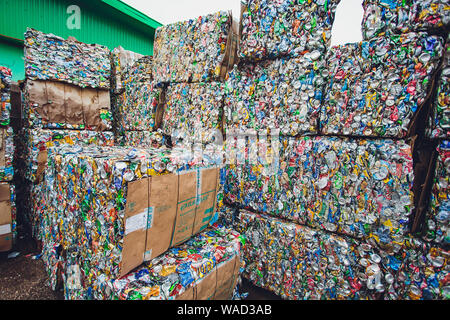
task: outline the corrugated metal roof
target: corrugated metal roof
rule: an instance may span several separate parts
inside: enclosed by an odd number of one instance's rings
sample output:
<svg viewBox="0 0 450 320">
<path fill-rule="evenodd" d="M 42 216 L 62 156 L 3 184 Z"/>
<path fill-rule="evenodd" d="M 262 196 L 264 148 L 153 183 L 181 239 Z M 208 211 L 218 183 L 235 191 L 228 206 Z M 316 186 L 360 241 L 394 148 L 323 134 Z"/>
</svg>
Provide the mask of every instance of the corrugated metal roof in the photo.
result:
<svg viewBox="0 0 450 320">
<path fill-rule="evenodd" d="M 119 0 L 102 0 L 103 2 L 108 4 L 113 7 L 125 14 L 149 26 L 150 27 L 155 29 L 161 26 L 162 26 L 162 24 L 151 18 L 139 11 L 125 3 Z"/>
</svg>

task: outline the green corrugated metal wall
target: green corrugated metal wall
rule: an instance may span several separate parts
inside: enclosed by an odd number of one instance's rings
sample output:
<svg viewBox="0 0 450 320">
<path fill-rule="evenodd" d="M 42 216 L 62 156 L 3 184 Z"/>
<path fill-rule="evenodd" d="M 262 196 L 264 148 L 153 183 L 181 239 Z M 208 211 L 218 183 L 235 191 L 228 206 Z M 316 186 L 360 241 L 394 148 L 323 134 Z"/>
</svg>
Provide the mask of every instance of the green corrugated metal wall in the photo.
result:
<svg viewBox="0 0 450 320">
<path fill-rule="evenodd" d="M 23 79 L 24 75 L 23 50 L 19 41 L 23 39 L 23 34 L 28 26 L 47 33 L 51 33 L 66 38 L 73 35 L 77 40 L 87 43 L 96 43 L 105 45 L 112 49 L 120 45 L 125 48 L 142 54 L 151 55 L 153 51 L 154 28 L 153 29 L 98 0 L 0 0 L 0 65 L 5 65 L 13 69 L 13 80 Z M 81 11 L 81 22 L 79 30 L 75 29 L 71 30 L 67 28 L 67 19 L 72 15 L 66 11 L 70 5 L 78 5 Z M 8 40 L 6 37 L 13 38 Z"/>
</svg>

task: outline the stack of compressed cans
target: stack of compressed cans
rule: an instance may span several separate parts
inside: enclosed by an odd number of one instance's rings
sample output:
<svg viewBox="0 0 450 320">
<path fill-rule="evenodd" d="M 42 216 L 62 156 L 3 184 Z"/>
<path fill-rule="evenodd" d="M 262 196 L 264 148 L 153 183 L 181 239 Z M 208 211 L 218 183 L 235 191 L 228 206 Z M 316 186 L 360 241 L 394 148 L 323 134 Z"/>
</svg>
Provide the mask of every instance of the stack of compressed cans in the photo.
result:
<svg viewBox="0 0 450 320">
<path fill-rule="evenodd" d="M 41 184 L 47 161 L 47 148 L 57 145 L 98 145 L 103 146 L 114 145 L 114 136 L 112 130 L 112 117 L 110 95 L 111 67 L 110 50 L 102 45 L 82 43 L 72 38 L 64 39 L 52 34 L 47 34 L 28 28 L 24 35 L 24 48 L 26 76 L 22 90 L 22 126 L 18 132 L 16 165 L 18 169 L 18 178 L 21 182 L 21 205 L 25 221 L 32 227 L 34 237 L 39 238 L 40 215 L 33 209 L 41 207 L 39 192 L 42 188 Z"/>
<path fill-rule="evenodd" d="M 14 134 L 13 129 L 10 125 L 10 121 L 11 103 L 10 99 L 11 93 L 11 76 L 12 78 L 11 70 L 5 67 L 0 66 L 0 99 L 2 111 L 0 127 L 1 140 L 0 169 L 0 181 L 12 181 L 14 175 L 13 160 L 15 150 L 14 143 Z"/>
<path fill-rule="evenodd" d="M 449 205 L 450 191 L 448 186 L 450 170 L 449 165 L 450 151 L 449 111 L 450 103 L 448 90 L 449 64 L 449 38 L 447 38 L 446 49 L 444 57 L 436 81 L 436 88 L 430 108 L 428 121 L 425 133 L 429 144 L 436 146 L 428 174 L 427 181 L 425 188 L 430 190 L 430 194 L 424 193 L 421 199 L 421 208 L 424 209 L 421 217 L 417 220 L 422 222 L 421 236 L 426 242 L 435 243 L 442 247 L 448 247 L 450 240 L 450 231 L 449 227 L 450 219 L 450 209 Z"/>
<path fill-rule="evenodd" d="M 72 38 L 64 39 L 53 34 L 48 34 L 29 28 L 28 28 L 24 36 L 24 49 L 26 78 L 32 80 L 55 81 L 62 82 L 75 85 L 82 88 L 88 87 L 93 88 L 106 89 L 110 89 L 110 78 L 111 68 L 109 56 L 110 52 L 108 48 L 104 46 L 96 44 L 86 44 L 79 42 Z"/>
<path fill-rule="evenodd" d="M 349 299 L 387 299 L 392 300 L 403 299 L 432 299 L 441 300 L 450 298 L 450 288 L 448 284 L 448 261 L 450 252 L 421 240 L 408 237 L 401 243 L 393 243 L 387 246 L 380 246 L 375 242 L 369 240 L 359 240 L 342 235 L 326 232 L 273 217 L 253 213 L 246 210 L 235 209 L 225 206 L 220 214 L 220 221 L 232 226 L 241 234 L 243 245 L 241 249 L 245 267 L 243 276 L 251 280 L 255 285 L 269 289 L 285 299 L 310 299 L 314 300 Z"/>
<path fill-rule="evenodd" d="M 231 12 L 222 11 L 192 19 L 178 22 L 159 27 L 156 31 L 154 44 L 153 67 L 153 75 L 156 83 L 181 82 L 207 82 L 219 80 L 222 66 L 226 57 L 227 41 L 228 43 L 232 21 Z"/>
<path fill-rule="evenodd" d="M 409 135 L 415 117 L 429 98 L 433 80 L 442 57 L 444 46 L 442 37 L 421 33 L 410 32 L 388 37 L 379 37 L 358 43 L 335 46 L 328 51 L 327 63 L 330 73 L 330 79 L 325 90 L 321 120 L 321 132 L 325 134 L 403 138 Z"/>
<path fill-rule="evenodd" d="M 430 138 L 445 138 L 450 136 L 450 112 L 449 108 L 450 104 L 450 90 L 449 86 L 450 74 L 450 36 L 447 36 L 444 53 L 444 57 L 437 77 L 436 86 L 436 91 L 434 95 L 434 99 L 429 112 L 428 125 L 426 129 L 426 136 Z"/>
<path fill-rule="evenodd" d="M 413 31 L 427 31 L 436 32 L 448 30 L 450 19 L 450 2 L 447 0 L 370 0 L 364 0 L 363 5 L 364 11 L 362 25 L 362 34 L 364 39 L 369 39 L 381 35 L 393 33 L 402 33 Z"/>
<path fill-rule="evenodd" d="M 437 243 L 444 246 L 448 246 L 450 242 L 450 230 L 449 226 L 450 218 L 450 192 L 449 188 L 450 166 L 450 143 L 448 139 L 440 141 L 436 151 L 437 154 L 434 174 L 431 181 L 432 185 L 429 207 L 426 214 L 424 226 L 423 237 L 425 240 Z"/>
<path fill-rule="evenodd" d="M 279 130 L 281 135 L 306 135 L 319 133 L 319 113 L 323 98 L 323 91 L 328 79 L 328 69 L 326 65 L 325 54 L 330 44 L 331 32 L 336 8 L 340 1 L 303 1 L 299 2 L 279 1 L 256 1 L 246 1 L 242 9 L 241 26 L 241 36 L 238 52 L 240 62 L 228 75 L 226 90 L 228 95 L 225 111 L 226 125 L 228 129 L 265 131 Z"/>
<path fill-rule="evenodd" d="M 111 50 L 111 70 L 112 74 L 111 81 L 111 91 L 114 93 L 122 93 L 124 86 L 123 82 L 126 81 L 126 76 L 125 71 L 135 63 L 139 59 L 144 56 L 140 54 L 129 50 L 126 50 L 120 46 Z"/>
<path fill-rule="evenodd" d="M 213 141 L 221 143 L 223 123 L 223 112 L 225 100 L 224 73 L 229 67 L 229 62 L 234 53 L 230 54 L 233 36 L 231 12 L 217 12 L 194 19 L 170 24 L 157 29 L 155 37 L 153 64 L 153 76 L 156 83 L 165 87 L 162 109 L 161 132 L 175 145 L 181 144 L 190 145 L 198 143 L 207 144 Z"/>
<path fill-rule="evenodd" d="M 140 266 L 125 276 L 119 279 L 109 278 L 102 273 L 92 284 L 92 288 L 84 298 L 123 300 L 212 300 L 228 300 L 240 294 L 236 291 L 240 270 L 240 235 L 233 230 L 214 223 L 209 230 L 196 235 L 183 244 L 170 249 L 158 257 Z M 76 265 L 71 265 L 64 277 L 66 285 L 65 296 L 69 299 L 80 298 L 81 283 L 76 280 L 80 270 Z"/>
<path fill-rule="evenodd" d="M 320 136 L 295 138 L 285 137 L 275 141 L 249 138 L 243 147 L 236 142 L 236 153 L 245 154 L 246 159 L 232 158 L 224 171 L 224 194 L 227 201 L 258 212 L 282 218 L 318 229 L 331 231 L 359 238 L 372 237 L 384 243 L 401 240 L 408 228 L 408 220 L 413 208 L 413 198 L 411 190 L 414 178 L 411 147 L 402 140 L 371 140 Z M 279 156 L 275 157 L 270 151 L 262 152 L 260 146 L 265 146 Z M 232 147 L 227 135 L 227 148 Z M 252 151 L 252 144 L 261 150 Z"/>
<path fill-rule="evenodd" d="M 408 17 L 415 25 L 368 33 L 363 23 L 364 41 L 328 48 L 327 30 L 331 30 L 338 1 L 301 1 L 297 3 L 278 1 L 249 1 L 245 4 L 241 19 L 240 62 L 228 75 L 226 86 L 227 97 L 224 111 L 226 140 L 225 145 L 226 167 L 220 172 L 223 191 L 222 222 L 240 232 L 244 240 L 242 258 L 245 267 L 243 275 L 256 285 L 270 290 L 286 299 L 449 299 L 448 273 L 446 241 L 448 225 L 446 202 L 445 142 L 440 145 L 431 199 L 432 210 L 427 212 L 426 220 L 429 231 L 420 236 L 411 232 L 411 225 L 422 210 L 416 210 L 416 203 L 424 196 L 423 177 L 418 177 L 416 142 L 424 140 L 424 124 L 433 100 L 433 88 L 440 73 L 443 79 L 439 84 L 439 119 L 445 118 L 445 66 L 441 65 L 445 50 L 445 41 L 440 32 L 447 23 L 448 6 L 432 1 L 430 10 L 425 9 L 425 1 L 409 4 L 418 14 Z M 374 7 L 384 12 L 397 1 L 366 1 L 365 18 Z M 308 5 L 306 19 L 300 19 L 302 11 L 296 7 Z M 308 31 L 319 26 L 321 38 Z M 404 18 L 398 9 L 398 19 Z"/>
<path fill-rule="evenodd" d="M 67 299 L 109 299 L 113 298 L 128 299 L 171 299 L 186 292 L 184 298 L 210 299 L 211 294 L 229 298 L 235 286 L 234 282 L 239 272 L 239 233 L 217 225 L 207 229 L 213 222 L 219 167 L 222 160 L 221 154 L 200 155 L 186 152 L 186 149 L 148 148 L 81 146 L 50 147 L 41 200 L 43 259 L 54 288 L 58 280 L 58 274 L 63 274 Z M 184 261 L 174 257 L 183 252 L 190 252 Z M 220 280 L 224 285 L 211 288 Z M 220 269 L 225 272 L 219 277 Z M 144 275 L 143 282 L 137 281 Z M 176 194 L 167 198 L 166 194 Z"/>
<path fill-rule="evenodd" d="M 238 52 L 240 58 L 256 60 L 263 59 L 274 59 L 283 56 L 298 56 L 303 55 L 305 51 L 318 51 L 320 55 L 326 51 L 331 41 L 331 31 L 336 9 L 341 0 L 286 1 L 258 0 L 244 1 L 241 16 L 241 39 Z"/>
<path fill-rule="evenodd" d="M 226 84 L 227 96 L 225 112 L 226 124 L 229 129 L 244 130 L 280 130 L 282 134 L 288 135 L 309 134 L 317 134 L 320 108 L 322 100 L 323 85 L 327 79 L 325 61 L 319 51 L 312 51 L 298 57 L 289 59 L 283 58 L 275 60 L 265 60 L 256 64 L 250 63 L 234 68 L 228 75 L 228 80 Z"/>
<path fill-rule="evenodd" d="M 16 223 L 17 219 L 16 216 L 15 185 L 13 184 L 14 172 L 13 160 L 15 152 L 14 135 L 13 129 L 10 125 L 11 103 L 11 90 L 12 74 L 10 69 L 0 65 L 0 101 L 1 105 L 0 124 L 0 203 L 1 207 L 0 212 L 0 252 L 9 251 L 12 247 L 17 234 Z"/>
<path fill-rule="evenodd" d="M 113 67 L 113 78 L 115 82 L 111 91 L 113 111 L 115 123 L 114 128 L 115 140 L 118 145 L 129 146 L 152 146 L 163 145 L 161 138 L 161 134 L 156 133 L 156 116 L 163 89 L 153 81 L 152 70 L 152 57 L 139 55 L 131 51 L 124 50 L 120 48 L 113 49 L 112 59 Z"/>
<path fill-rule="evenodd" d="M 86 119 L 83 104 L 78 110 L 64 111 L 65 118 L 58 121 L 50 119 L 55 113 L 46 96 L 42 99 L 26 86 L 25 97 L 27 128 L 38 127 L 40 136 L 27 134 L 28 145 L 36 146 L 33 155 L 34 163 L 24 176 L 35 180 L 28 192 L 32 199 L 29 203 L 36 237 L 42 243 L 42 257 L 53 289 L 62 283 L 66 299 L 227 299 L 239 297 L 236 287 L 241 271 L 239 234 L 231 229 L 213 223 L 217 220 L 216 206 L 219 192 L 220 168 L 223 162 L 222 144 L 207 144 L 197 147 L 190 138 L 169 148 L 164 147 L 174 128 L 181 127 L 190 134 L 221 128 L 224 92 L 222 83 L 210 81 L 219 77 L 226 54 L 227 38 L 232 17 L 227 13 L 218 13 L 194 20 L 196 26 L 188 32 L 192 36 L 189 43 L 172 45 L 166 29 L 159 31 L 155 45 L 155 58 L 143 56 L 119 48 L 110 54 L 111 84 L 109 90 L 112 115 L 109 128 L 82 123 L 89 132 L 80 131 L 74 136 L 65 134 L 69 127 L 65 122 L 77 117 Z M 183 83 L 168 83 L 176 78 L 164 77 L 165 71 L 152 73 L 152 64 L 154 70 L 166 66 L 171 74 L 177 69 Z M 160 127 L 164 110 L 158 109 L 167 95 L 171 122 Z M 178 58 L 182 57 L 189 66 L 179 70 Z M 190 22 L 178 24 L 186 26 L 178 37 L 185 37 Z M 80 129 L 70 122 L 70 133 Z M 110 127 L 114 133 L 114 147 L 111 142 Z M 45 93 L 57 94 L 45 86 Z M 32 99 L 37 100 L 36 106 L 28 102 Z M 167 55 L 167 51 L 174 51 L 172 58 Z M 104 90 L 91 85 L 88 89 Z"/>
<path fill-rule="evenodd" d="M 186 144 L 202 143 L 203 144 L 213 142 L 217 134 L 221 135 L 222 125 L 222 119 L 224 100 L 224 83 L 220 82 L 202 82 L 200 83 L 172 83 L 168 85 L 165 94 L 164 112 L 161 129 L 166 136 L 170 136 L 173 143 L 180 141 Z"/>
</svg>

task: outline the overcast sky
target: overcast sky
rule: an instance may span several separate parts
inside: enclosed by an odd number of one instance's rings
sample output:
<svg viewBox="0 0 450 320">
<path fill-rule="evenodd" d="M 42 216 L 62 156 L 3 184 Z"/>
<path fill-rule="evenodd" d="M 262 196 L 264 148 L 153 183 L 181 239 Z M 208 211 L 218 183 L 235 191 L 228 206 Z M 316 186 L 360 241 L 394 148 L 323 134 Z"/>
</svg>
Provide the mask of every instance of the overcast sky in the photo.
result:
<svg viewBox="0 0 450 320">
<path fill-rule="evenodd" d="M 223 10 L 231 10 L 234 18 L 238 21 L 240 16 L 240 0 L 121 0 L 126 3 L 161 23 L 166 24 L 198 17 L 199 16 Z M 361 41 L 361 22 L 363 13 L 361 4 L 363 0 L 342 0 L 337 9 L 336 14 L 335 21 L 332 32 L 332 45 Z"/>
</svg>

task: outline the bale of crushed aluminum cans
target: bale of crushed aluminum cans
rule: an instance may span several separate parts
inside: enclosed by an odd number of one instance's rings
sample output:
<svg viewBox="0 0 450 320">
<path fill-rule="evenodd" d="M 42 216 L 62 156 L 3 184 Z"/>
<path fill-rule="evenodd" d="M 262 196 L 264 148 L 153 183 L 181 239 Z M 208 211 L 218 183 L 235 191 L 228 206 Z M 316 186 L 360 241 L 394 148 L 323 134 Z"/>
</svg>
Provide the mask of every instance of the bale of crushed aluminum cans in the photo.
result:
<svg viewBox="0 0 450 320">
<path fill-rule="evenodd" d="M 108 131 L 112 130 L 112 119 L 110 95 L 109 91 L 103 89 L 83 88 L 75 85 L 54 81 L 31 80 L 27 79 L 25 83 L 23 91 L 22 116 L 25 120 L 24 123 L 26 127 L 33 128 L 58 129 L 70 129 L 104 131 Z"/>
<path fill-rule="evenodd" d="M 1 106 L 0 115 L 0 126 L 8 126 L 10 123 L 11 103 L 10 98 L 11 100 L 11 84 L 12 74 L 10 69 L 2 66 L 0 66 L 0 102 Z"/>
<path fill-rule="evenodd" d="M 319 51 L 315 50 L 298 57 L 290 59 L 267 60 L 253 64 L 245 64 L 237 66 L 229 73 L 226 85 L 227 96 L 225 110 L 226 128 L 246 130 L 279 130 L 282 135 L 314 134 L 318 133 L 318 122 L 322 99 L 322 92 L 327 81 L 327 69 L 325 62 Z"/>
<path fill-rule="evenodd" d="M 161 129 L 166 135 L 171 137 L 173 142 L 180 140 L 186 143 L 211 143 L 216 135 L 221 133 L 224 101 L 225 97 L 224 84 L 220 82 L 203 82 L 199 83 L 183 83 L 169 84 L 165 92 L 165 98 Z"/>
<path fill-rule="evenodd" d="M 0 182 L 0 252 L 5 252 L 11 250 L 17 237 L 17 219 L 16 198 L 15 185 L 10 182 Z"/>
<path fill-rule="evenodd" d="M 450 220 L 450 189 L 449 185 L 450 169 L 450 141 L 444 140 L 439 142 L 436 152 L 437 154 L 435 167 L 434 172 L 430 176 L 430 181 L 432 185 L 431 190 L 431 194 L 425 194 L 425 196 L 429 197 L 428 210 L 425 211 L 423 237 L 424 240 L 434 242 L 446 247 L 450 242 L 450 230 L 449 226 Z"/>
<path fill-rule="evenodd" d="M 128 68 L 130 68 L 136 61 L 145 56 L 143 55 L 129 50 L 125 50 L 123 47 L 119 46 L 111 51 L 111 71 L 112 75 L 111 78 L 111 90 L 113 94 L 122 93 L 124 86 L 122 81 L 126 81 Z"/>
<path fill-rule="evenodd" d="M 11 84 L 12 74 L 10 69 L 2 66 L 0 66 L 0 102 L 1 106 L 0 123 L 0 181 L 12 181 L 14 174 L 13 161 L 15 150 L 13 129 L 10 125 L 11 101 Z"/>
<path fill-rule="evenodd" d="M 240 276 L 240 235 L 231 229 L 216 224 L 207 230 L 195 236 L 182 245 L 172 248 L 157 258 L 145 263 L 121 278 L 110 278 L 105 275 L 100 275 L 87 290 L 81 290 L 82 286 L 80 279 L 81 271 L 81 266 L 76 264 L 70 264 L 64 277 L 66 299 L 90 299 L 151 300 L 227 300 L 236 297 L 235 293 Z"/>
<path fill-rule="evenodd" d="M 83 147 L 78 145 L 48 148 L 48 162 L 41 192 L 45 205 L 41 207 L 41 237 L 44 249 L 43 257 L 52 282 L 56 283 L 58 264 L 72 263 L 76 262 L 84 271 L 83 283 L 88 287 L 103 275 L 113 278 L 125 275 L 134 268 L 164 252 L 169 248 L 184 242 L 207 227 L 213 215 L 218 181 L 218 167 L 221 163 L 220 155 L 197 155 L 184 149 L 113 147 Z"/>
<path fill-rule="evenodd" d="M 124 131 L 121 135 L 116 138 L 116 144 L 120 146 L 128 146 L 142 148 L 148 147 L 157 148 L 161 147 L 166 145 L 167 140 L 164 134 L 160 131 Z"/>
<path fill-rule="evenodd" d="M 426 33 L 405 33 L 389 37 L 380 37 L 358 43 L 336 46 L 330 49 L 327 56 L 327 63 L 329 67 L 330 77 L 325 90 L 320 125 L 321 123 L 321 134 L 384 137 L 388 138 L 393 137 L 401 138 L 414 134 L 415 118 L 429 98 L 433 80 L 443 53 L 444 42 L 442 37 L 430 35 Z"/>
<path fill-rule="evenodd" d="M 14 135 L 13 128 L 8 126 L 9 127 L 0 127 L 0 181 L 12 181 L 15 173 L 13 160 L 14 160 L 15 147 L 14 140 Z"/>
<path fill-rule="evenodd" d="M 154 79 L 157 83 L 166 82 L 204 82 L 218 80 L 221 74 L 222 65 L 227 64 L 226 57 L 227 47 L 232 21 L 231 12 L 222 11 L 192 19 L 178 22 L 162 26 L 156 29 L 153 58 L 153 75 Z"/>
<path fill-rule="evenodd" d="M 246 137 L 233 139 L 227 135 L 225 153 L 228 157 L 222 180 L 224 191 L 224 202 L 230 203 L 262 213 L 283 218 L 312 227 L 340 233 L 359 238 L 375 238 L 379 243 L 402 242 L 403 237 L 409 229 L 409 218 L 414 208 L 412 187 L 414 178 L 411 146 L 402 140 L 371 140 L 319 136 L 291 138 L 283 137 Z"/>
<path fill-rule="evenodd" d="M 50 147 L 66 145 L 83 145 L 114 146 L 114 136 L 112 132 L 106 131 L 72 130 L 61 130 L 39 129 L 24 130 L 22 129 L 18 132 L 21 138 L 17 139 L 19 159 L 16 163 L 21 176 L 32 182 L 37 182 L 41 181 L 47 162 L 47 151 Z"/>
<path fill-rule="evenodd" d="M 363 0 L 363 10 L 362 31 L 363 39 L 370 39 L 374 37 L 396 33 L 416 31 L 441 32 L 448 29 L 450 21 L 450 1 L 446 0 L 373 0 Z"/>
<path fill-rule="evenodd" d="M 241 37 L 237 56 L 242 59 L 254 60 L 267 58 L 272 59 L 282 56 L 296 56 L 301 55 L 306 51 L 317 51 L 321 54 L 325 53 L 331 42 L 331 32 L 335 16 L 335 12 L 340 0 L 289 1 L 262 0 L 246 0 L 241 11 Z"/>
<path fill-rule="evenodd" d="M 327 299 L 378 299 L 392 300 L 417 299 L 450 299 L 450 287 L 447 280 L 449 268 L 448 264 L 449 252 L 410 237 L 402 244 L 393 243 L 388 246 L 382 247 L 371 241 L 360 241 L 352 238 L 315 229 L 263 215 L 259 215 L 251 212 L 224 207 L 221 214 L 241 235 L 243 242 L 241 252 L 244 268 L 242 275 L 256 285 L 265 288 L 286 299 L 308 299 L 312 300 Z"/>
<path fill-rule="evenodd" d="M 27 79 L 36 80 L 62 81 L 82 88 L 86 87 L 109 90 L 111 73 L 110 51 L 106 46 L 95 44 L 86 44 L 78 41 L 72 38 L 64 39 L 53 34 L 47 34 L 27 27 L 24 38 L 25 74 Z"/>
<path fill-rule="evenodd" d="M 433 138 L 450 138 L 450 87 L 449 83 L 450 79 L 450 36 L 448 36 L 446 42 L 444 57 L 436 83 L 436 92 L 434 95 L 433 100 L 429 112 L 428 125 L 425 132 L 428 137 Z"/>
<path fill-rule="evenodd" d="M 113 112 L 115 119 L 115 130 L 119 136 L 125 131 L 153 131 L 155 126 L 157 108 L 162 97 L 162 88 L 158 86 L 153 80 L 151 67 L 152 65 L 152 57 L 148 56 L 142 56 L 125 69 L 121 71 L 121 88 L 120 92 L 113 94 Z"/>
</svg>

